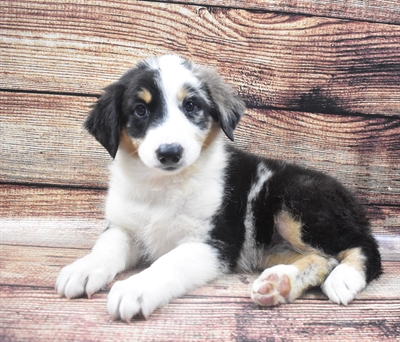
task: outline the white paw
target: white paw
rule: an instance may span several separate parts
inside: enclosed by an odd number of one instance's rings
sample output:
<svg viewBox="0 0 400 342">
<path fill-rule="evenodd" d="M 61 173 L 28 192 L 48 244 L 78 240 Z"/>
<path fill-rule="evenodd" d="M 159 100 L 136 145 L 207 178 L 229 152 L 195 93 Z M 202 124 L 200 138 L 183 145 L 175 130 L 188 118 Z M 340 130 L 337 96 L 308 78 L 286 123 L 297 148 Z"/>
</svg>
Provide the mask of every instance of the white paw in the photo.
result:
<svg viewBox="0 0 400 342">
<path fill-rule="evenodd" d="M 274 306 L 279 304 L 293 301 L 293 286 L 295 286 L 295 279 L 299 272 L 296 266 L 290 265 L 278 265 L 267 269 L 257 278 L 253 284 L 251 292 L 251 298 L 256 304 L 264 306 Z"/>
<path fill-rule="evenodd" d="M 325 281 L 321 286 L 322 290 L 332 302 L 346 305 L 353 301 L 360 292 L 365 288 L 366 284 L 365 276 L 363 272 L 361 272 L 350 266 L 345 264 L 341 264 L 333 270 Z"/>
<path fill-rule="evenodd" d="M 81 296 L 85 294 L 89 297 L 101 289 L 115 277 L 116 273 L 112 271 L 112 269 L 102 262 L 89 254 L 86 256 L 63 268 L 58 277 L 56 283 L 56 289 L 60 296 L 64 296 L 70 299 Z"/>
<path fill-rule="evenodd" d="M 173 297 L 168 289 L 168 284 L 164 286 L 160 283 L 161 279 L 151 279 L 148 275 L 146 271 L 144 271 L 125 280 L 116 282 L 112 287 L 108 297 L 107 309 L 110 315 L 114 320 L 119 319 L 129 322 L 135 315 L 142 314 L 146 319 L 157 308 L 167 304 Z"/>
</svg>

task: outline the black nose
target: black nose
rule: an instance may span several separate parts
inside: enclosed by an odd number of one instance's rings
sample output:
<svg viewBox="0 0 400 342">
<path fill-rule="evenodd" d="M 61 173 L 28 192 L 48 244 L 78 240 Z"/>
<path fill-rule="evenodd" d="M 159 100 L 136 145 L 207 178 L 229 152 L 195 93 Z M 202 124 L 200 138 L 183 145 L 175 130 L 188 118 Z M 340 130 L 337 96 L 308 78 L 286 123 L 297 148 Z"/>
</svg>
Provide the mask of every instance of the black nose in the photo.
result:
<svg viewBox="0 0 400 342">
<path fill-rule="evenodd" d="M 170 166 L 178 163 L 180 160 L 182 156 L 183 149 L 181 145 L 177 143 L 174 143 L 170 144 L 164 144 L 160 145 L 156 152 L 157 157 L 161 164 L 165 166 Z"/>
</svg>

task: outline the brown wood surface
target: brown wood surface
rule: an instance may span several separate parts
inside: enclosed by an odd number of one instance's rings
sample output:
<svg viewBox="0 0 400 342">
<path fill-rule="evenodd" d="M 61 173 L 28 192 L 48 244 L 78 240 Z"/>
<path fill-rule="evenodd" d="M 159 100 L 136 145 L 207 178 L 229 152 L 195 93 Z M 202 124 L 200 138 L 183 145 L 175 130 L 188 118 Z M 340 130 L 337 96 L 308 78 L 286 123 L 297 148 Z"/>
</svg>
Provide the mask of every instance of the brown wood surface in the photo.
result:
<svg viewBox="0 0 400 342">
<path fill-rule="evenodd" d="M 175 300 L 168 306 L 157 310 L 148 320 L 138 319 L 129 324 L 112 321 L 106 313 L 106 294 L 102 293 L 89 300 L 81 299 L 70 301 L 58 298 L 54 290 L 32 287 L 0 287 L 2 323 L 0 330 L 4 341 L 41 341 L 45 340 L 58 341 L 218 341 L 263 341 L 268 340 L 285 341 L 289 340 L 318 341 L 394 341 L 400 332 L 398 318 L 400 311 L 400 300 L 359 300 L 347 307 L 338 306 L 325 300 L 301 299 L 291 306 L 282 306 L 271 309 L 263 309 L 255 307 L 248 297 L 188 296 Z"/>
<path fill-rule="evenodd" d="M 60 248 L 26 247 L 2 245 L 0 265 L 2 272 L 0 291 L 0 319 L 2 323 L 0 330 L 3 340 L 33 340 L 50 338 L 54 340 L 155 340 L 159 341 L 176 340 L 204 340 L 216 338 L 227 341 L 232 340 L 239 341 L 253 339 L 259 340 L 266 334 L 270 337 L 281 338 L 287 335 L 296 338 L 323 340 L 356 339 L 362 337 L 363 341 L 377 338 L 385 340 L 393 339 L 399 333 L 400 295 L 398 262 L 384 262 L 385 273 L 380 280 L 373 282 L 360 296 L 356 301 L 347 307 L 332 304 L 317 290 L 309 292 L 293 304 L 270 309 L 259 309 L 249 299 L 249 288 L 256 275 L 244 274 L 233 274 L 194 291 L 183 297 L 175 300 L 169 305 L 156 311 L 148 320 L 138 319 L 129 326 L 120 322 L 112 322 L 106 312 L 106 301 L 107 291 L 103 291 L 89 300 L 85 299 L 70 300 L 60 299 L 53 288 L 60 267 L 86 254 L 87 250 Z M 117 278 L 122 279 L 133 273 L 127 272 Z"/>
<path fill-rule="evenodd" d="M 43 1 L 0 1 L 0 341 L 283 341 L 394 341 L 400 337 L 400 6 L 399 1 L 257 0 L 112 1 Z M 235 145 L 268 157 L 288 160 L 330 173 L 352 189 L 366 207 L 382 256 L 385 274 L 372 284 L 348 307 L 331 304 L 319 290 L 309 291 L 293 304 L 266 309 L 257 308 L 249 298 L 249 290 L 255 274 L 233 274 L 196 290 L 158 310 L 148 320 L 138 319 L 129 325 L 111 320 L 106 310 L 108 288 L 90 299 L 65 300 L 58 297 L 53 285 L 61 267 L 88 253 L 97 237 L 107 226 L 103 212 L 110 156 L 82 127 L 86 115 L 102 89 L 142 58 L 166 53 L 178 53 L 195 61 L 213 66 L 236 88 L 250 108 L 236 131 Z M 123 279 L 139 270 L 132 270 L 117 277 Z"/>
<path fill-rule="evenodd" d="M 91 249 L 81 248 L 47 247 L 12 245 L 1 244 L 0 246 L 2 257 L 0 261 L 1 277 L 1 285 L 49 287 L 54 287 L 56 279 L 62 267 L 67 265 L 89 253 Z M 396 252 L 397 256 L 397 261 L 387 260 L 392 258 L 391 254 L 387 254 L 383 245 L 381 249 L 384 271 L 384 275 L 378 280 L 371 283 L 361 295 L 362 299 L 382 298 L 391 299 L 399 299 L 400 293 L 399 281 L 400 269 L 400 263 L 398 259 L 400 252 L 398 248 Z M 249 292 L 250 283 L 255 280 L 256 274 L 242 274 L 229 275 L 206 286 L 194 290 L 193 293 L 205 295 L 233 296 L 247 296 Z M 118 276 L 118 279 L 123 279 L 143 268 L 145 266 L 141 266 L 140 268 L 126 272 Z M 315 290 L 305 295 L 315 298 L 323 298 L 322 292 Z M 242 282 L 241 286 L 238 282 Z"/>
<path fill-rule="evenodd" d="M 2 162 L 0 166 L 0 181 L 5 182 L 39 183 L 56 184 L 72 186 L 101 187 L 107 187 L 108 171 L 107 167 L 111 159 L 103 148 L 83 129 L 83 123 L 95 99 L 87 97 L 2 92 L 0 96 L 0 106 L 2 110 L 0 118 L 0 143 L 2 155 Z"/>
<path fill-rule="evenodd" d="M 68 189 L 34 186 L 0 185 L 0 207 L 1 243 L 5 244 L 28 245 L 50 247 L 91 248 L 101 232 L 107 227 L 107 223 L 104 219 L 104 212 L 103 208 L 106 192 L 97 190 Z M 389 249 L 391 236 L 400 236 L 400 206 L 391 206 L 367 205 L 366 208 L 371 221 L 373 232 L 383 240 L 387 237 L 388 241 L 383 241 Z M 400 244 L 395 252 L 400 253 Z M 392 258 L 386 260 L 396 260 Z M 390 254 L 390 250 L 386 249 Z"/>
<path fill-rule="evenodd" d="M 318 16 L 343 18 L 377 22 L 395 23 L 400 24 L 400 2 L 396 0 L 387 1 L 383 0 L 370 0 L 366 1 L 354 0 L 343 1 L 321 0 L 317 1 L 313 0 L 253 0 L 249 1 L 245 0 L 224 0 L 223 6 L 234 8 L 241 8 L 261 11 L 262 10 L 290 13 L 306 14 Z M 159 0 L 165 2 L 188 3 L 210 6 L 221 6 L 221 0 Z M 212 11 L 212 8 L 207 9 Z"/>
<path fill-rule="evenodd" d="M 27 186 L 0 184 L 0 217 L 15 220 L 25 218 L 51 220 L 52 218 L 59 219 L 87 219 L 93 221 L 101 219 L 105 216 L 103 208 L 106 194 L 106 190 L 89 189 L 48 187 L 38 186 Z"/>
<path fill-rule="evenodd" d="M 236 145 L 246 150 L 272 158 L 288 160 L 324 171 L 336 177 L 353 190 L 366 203 L 400 205 L 400 117 L 367 117 L 356 115 L 350 116 L 276 110 L 249 109 L 236 132 Z M 38 183 L 107 188 L 108 166 L 111 159 L 96 140 L 84 131 L 82 124 L 94 99 L 88 97 L 0 92 L 0 105 L 3 111 L 0 117 L 0 142 L 2 153 L 2 162 L 0 166 L 0 181 L 18 183 Z"/>
<path fill-rule="evenodd" d="M 221 8 L 215 8 L 211 11 L 197 6 L 132 1 L 126 2 L 105 1 L 68 3 L 55 1 L 39 2 L 4 2 L 0 3 L 2 39 L 1 43 L 0 88 L 82 94 L 99 94 L 102 88 L 117 78 L 140 59 L 148 56 L 174 52 L 198 62 L 215 66 L 227 80 L 238 87 L 240 93 L 250 106 L 263 106 L 335 113 L 356 113 L 397 115 L 400 101 L 400 26 L 347 20 Z"/>
</svg>

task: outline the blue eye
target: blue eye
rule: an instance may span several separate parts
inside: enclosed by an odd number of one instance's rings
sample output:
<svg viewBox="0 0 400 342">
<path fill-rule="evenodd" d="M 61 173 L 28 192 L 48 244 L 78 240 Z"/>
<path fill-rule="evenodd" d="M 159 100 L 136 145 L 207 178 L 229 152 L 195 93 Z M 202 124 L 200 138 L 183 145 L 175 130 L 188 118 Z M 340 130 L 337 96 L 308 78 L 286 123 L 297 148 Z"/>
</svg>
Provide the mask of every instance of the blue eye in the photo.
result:
<svg viewBox="0 0 400 342">
<path fill-rule="evenodd" d="M 136 106 L 134 113 L 139 116 L 145 116 L 148 112 L 147 108 L 143 105 L 139 104 L 141 105 Z"/>
</svg>

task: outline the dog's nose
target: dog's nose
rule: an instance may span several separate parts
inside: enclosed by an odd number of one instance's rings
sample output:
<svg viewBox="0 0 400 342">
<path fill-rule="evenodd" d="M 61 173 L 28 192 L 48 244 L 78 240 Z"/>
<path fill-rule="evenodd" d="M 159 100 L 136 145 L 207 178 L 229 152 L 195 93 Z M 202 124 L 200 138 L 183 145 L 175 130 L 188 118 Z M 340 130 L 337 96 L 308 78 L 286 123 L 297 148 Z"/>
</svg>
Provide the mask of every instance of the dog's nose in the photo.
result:
<svg viewBox="0 0 400 342">
<path fill-rule="evenodd" d="M 177 143 L 173 143 L 171 144 L 164 144 L 160 145 L 158 149 L 156 151 L 157 158 L 160 162 L 162 164 L 166 166 L 168 166 L 173 165 L 178 163 L 182 157 L 182 155 L 183 149 L 181 145 Z"/>
</svg>

